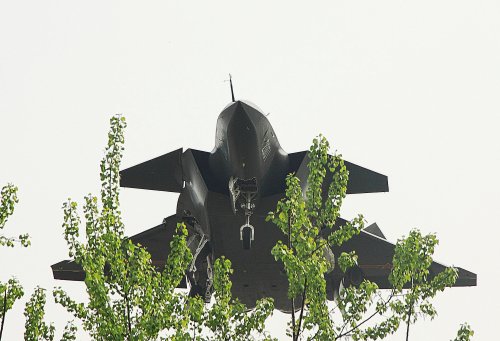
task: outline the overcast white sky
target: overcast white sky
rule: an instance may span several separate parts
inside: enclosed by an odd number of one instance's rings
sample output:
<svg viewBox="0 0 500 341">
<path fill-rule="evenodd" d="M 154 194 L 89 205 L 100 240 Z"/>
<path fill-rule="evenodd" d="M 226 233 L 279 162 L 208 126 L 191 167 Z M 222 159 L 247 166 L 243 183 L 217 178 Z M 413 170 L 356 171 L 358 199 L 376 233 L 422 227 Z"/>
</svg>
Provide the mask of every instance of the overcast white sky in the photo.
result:
<svg viewBox="0 0 500 341">
<path fill-rule="evenodd" d="M 349 196 L 342 212 L 347 219 L 362 211 L 370 223 L 375 221 L 393 243 L 413 227 L 437 233 L 440 243 L 435 258 L 443 263 L 460 266 L 478 274 L 478 287 L 449 289 L 435 300 L 439 315 L 432 323 L 419 322 L 411 330 L 412 340 L 450 340 L 463 321 L 468 321 L 476 331 L 476 340 L 491 340 L 498 336 L 499 237 L 498 210 L 500 202 L 500 144 L 498 135 L 500 107 L 500 4 L 496 1 L 326 1 L 297 5 L 287 1 L 253 1 L 185 2 L 162 1 L 0 1 L 0 185 L 11 182 L 19 186 L 20 202 L 4 233 L 11 235 L 27 232 L 32 236 L 32 248 L 0 249 L 0 280 L 16 275 L 25 286 L 27 295 L 7 314 L 5 340 L 22 340 L 24 302 L 37 284 L 49 289 L 59 284 L 81 298 L 83 284 L 53 281 L 50 265 L 68 257 L 62 234 L 62 204 L 68 196 L 81 202 L 85 194 L 99 191 L 98 164 L 103 154 L 110 115 L 123 112 L 128 121 L 124 168 L 184 146 L 209 151 L 213 148 L 216 118 L 230 98 L 226 74 L 233 73 L 236 97 L 256 103 L 266 113 L 287 153 L 307 149 L 313 137 L 322 132 L 346 159 L 389 176 L 390 193 Z M 176 194 L 124 189 L 121 198 L 127 233 L 131 235 L 160 223 L 164 217 L 175 213 Z M 53 303 L 49 293 L 48 319 L 55 322 L 59 336 L 69 315 Z M 279 313 L 271 328 L 278 329 L 286 324 Z M 402 332 L 390 340 L 403 340 Z"/>
</svg>

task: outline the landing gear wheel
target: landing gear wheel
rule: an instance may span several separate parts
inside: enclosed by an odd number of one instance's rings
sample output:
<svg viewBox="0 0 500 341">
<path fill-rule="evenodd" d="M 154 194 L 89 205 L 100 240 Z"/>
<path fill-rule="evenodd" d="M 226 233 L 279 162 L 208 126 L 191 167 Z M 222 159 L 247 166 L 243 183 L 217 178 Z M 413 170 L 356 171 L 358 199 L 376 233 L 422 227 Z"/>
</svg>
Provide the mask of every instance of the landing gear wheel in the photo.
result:
<svg viewBox="0 0 500 341">
<path fill-rule="evenodd" d="M 251 248 L 252 230 L 249 226 L 245 226 L 243 229 L 242 233 L 242 237 L 243 249 L 248 250 Z"/>
</svg>

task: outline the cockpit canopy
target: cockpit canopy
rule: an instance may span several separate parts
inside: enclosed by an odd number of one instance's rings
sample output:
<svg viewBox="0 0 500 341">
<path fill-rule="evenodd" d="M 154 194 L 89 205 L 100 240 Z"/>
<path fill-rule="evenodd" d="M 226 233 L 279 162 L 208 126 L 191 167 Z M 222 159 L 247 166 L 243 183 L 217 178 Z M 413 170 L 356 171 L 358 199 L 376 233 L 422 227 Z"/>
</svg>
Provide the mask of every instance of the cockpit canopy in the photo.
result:
<svg viewBox="0 0 500 341">
<path fill-rule="evenodd" d="M 225 164 L 224 171 L 227 177 L 237 177 L 243 179 L 250 179 L 254 177 L 259 181 L 266 173 L 273 159 L 275 154 L 281 150 L 278 140 L 271 125 L 268 120 L 256 106 L 240 101 L 236 101 L 227 106 L 220 114 L 217 122 L 215 143 L 215 147 L 212 152 L 212 156 Z M 215 162 L 210 163 L 215 166 Z"/>
</svg>

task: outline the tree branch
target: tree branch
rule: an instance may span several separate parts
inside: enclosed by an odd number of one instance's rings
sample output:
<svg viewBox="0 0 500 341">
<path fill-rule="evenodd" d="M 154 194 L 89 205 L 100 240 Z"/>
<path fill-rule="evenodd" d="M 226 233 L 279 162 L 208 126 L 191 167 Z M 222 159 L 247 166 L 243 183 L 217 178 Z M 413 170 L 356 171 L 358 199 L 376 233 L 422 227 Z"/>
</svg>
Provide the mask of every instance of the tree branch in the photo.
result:
<svg viewBox="0 0 500 341">
<path fill-rule="evenodd" d="M 409 308 L 407 320 L 407 324 L 406 337 L 406 341 L 410 340 L 409 339 L 409 336 L 410 322 L 412 312 L 413 304 L 414 303 L 412 303 Z"/>
<path fill-rule="evenodd" d="M 295 316 L 295 305 L 294 298 L 291 299 L 292 309 L 292 331 L 293 339 L 294 341 L 296 340 L 295 335 L 295 329 L 296 325 Z M 288 244 L 289 249 L 292 249 L 291 234 L 291 218 L 289 213 L 288 218 Z"/>
<path fill-rule="evenodd" d="M 304 282 L 304 286 L 302 296 L 302 301 L 300 314 L 298 326 L 297 335 L 297 341 L 301 331 L 301 327 L 303 316 L 304 309 L 306 297 L 307 279 L 307 277 Z"/>
<path fill-rule="evenodd" d="M 354 327 L 344 333 L 340 332 L 342 333 L 335 337 L 335 340 L 341 339 L 340 338 L 348 335 L 353 331 L 357 329 L 362 325 L 371 319 L 378 314 L 379 314 L 379 311 L 377 309 L 374 313 L 358 324 Z M 393 289 L 390 296 L 384 304 L 384 306 L 388 306 L 387 305 L 391 300 L 394 296 L 395 290 Z"/>
<path fill-rule="evenodd" d="M 410 322 L 414 301 L 413 297 L 411 297 L 410 306 L 409 306 L 407 322 L 406 339 L 406 341 L 410 340 L 409 339 L 409 336 Z M 411 285 L 412 289 L 414 288 L 414 284 L 413 277 L 411 279 Z"/>
<path fill-rule="evenodd" d="M 4 294 L 3 307 L 3 312 L 1 325 L 0 334 L 0 339 L 1 341 L 2 337 L 4 326 L 6 312 L 7 304 L 7 299 L 8 287 L 6 286 Z"/>
<path fill-rule="evenodd" d="M 127 340 L 131 340 L 132 339 L 131 332 L 131 324 L 130 309 L 130 305 L 127 292 L 124 296 L 126 304 L 127 324 L 128 332 L 128 336 Z"/>
</svg>

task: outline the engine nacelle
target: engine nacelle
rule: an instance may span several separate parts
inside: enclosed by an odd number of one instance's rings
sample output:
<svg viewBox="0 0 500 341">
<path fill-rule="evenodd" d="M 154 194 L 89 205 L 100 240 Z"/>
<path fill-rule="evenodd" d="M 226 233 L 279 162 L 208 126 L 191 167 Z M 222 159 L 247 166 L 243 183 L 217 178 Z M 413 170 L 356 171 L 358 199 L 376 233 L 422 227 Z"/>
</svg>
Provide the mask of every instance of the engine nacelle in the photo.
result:
<svg viewBox="0 0 500 341">
<path fill-rule="evenodd" d="M 360 267 L 356 265 L 352 267 L 351 267 L 346 271 L 341 283 L 344 288 L 346 287 L 353 286 L 357 287 L 361 284 L 364 279 L 364 275 Z"/>
</svg>

